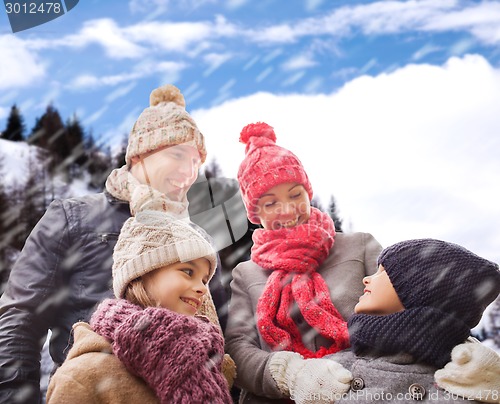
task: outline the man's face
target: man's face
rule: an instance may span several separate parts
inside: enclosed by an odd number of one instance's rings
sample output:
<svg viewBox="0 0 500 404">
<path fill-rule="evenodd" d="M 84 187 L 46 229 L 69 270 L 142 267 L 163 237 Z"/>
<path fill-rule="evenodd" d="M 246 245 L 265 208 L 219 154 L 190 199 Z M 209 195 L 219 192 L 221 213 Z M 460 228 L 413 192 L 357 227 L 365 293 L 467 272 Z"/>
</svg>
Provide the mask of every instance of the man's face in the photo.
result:
<svg viewBox="0 0 500 404">
<path fill-rule="evenodd" d="M 183 200 L 192 184 L 196 181 L 198 174 L 198 170 L 201 164 L 199 152 L 193 145 L 187 144 L 171 146 L 142 156 L 143 164 L 139 157 L 132 159 L 132 163 L 131 172 L 138 181 L 144 184 L 148 183 L 146 173 L 151 186 L 155 189 L 163 193 L 170 199 L 175 201 L 179 201 Z"/>
</svg>

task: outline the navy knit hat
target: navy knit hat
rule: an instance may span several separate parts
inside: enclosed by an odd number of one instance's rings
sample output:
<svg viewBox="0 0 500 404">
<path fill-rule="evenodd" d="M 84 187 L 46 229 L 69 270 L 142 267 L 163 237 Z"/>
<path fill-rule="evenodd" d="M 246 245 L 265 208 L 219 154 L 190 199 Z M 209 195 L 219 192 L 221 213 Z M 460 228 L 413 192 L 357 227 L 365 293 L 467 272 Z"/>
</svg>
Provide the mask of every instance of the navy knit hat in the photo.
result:
<svg viewBox="0 0 500 404">
<path fill-rule="evenodd" d="M 419 361 L 441 368 L 449 361 L 452 349 L 458 344 L 463 343 L 470 334 L 470 329 L 477 325 L 485 308 L 500 294 L 500 272 L 497 264 L 480 257 L 458 245 L 433 239 L 404 240 L 383 250 L 377 262 L 384 267 L 405 310 L 382 316 L 378 315 L 358 314 L 351 316 L 348 322 L 351 346 L 355 354 L 361 354 L 365 351 L 378 351 L 385 354 L 408 353 Z"/>
<path fill-rule="evenodd" d="M 500 273 L 498 264 L 480 257 L 459 245 L 443 241 L 431 239 L 418 239 L 405 241 L 395 244 L 383 250 L 378 259 L 378 264 L 384 267 L 405 309 L 424 307 L 433 307 L 457 317 L 472 329 L 478 324 L 485 308 L 496 299 L 500 292 Z"/>
</svg>

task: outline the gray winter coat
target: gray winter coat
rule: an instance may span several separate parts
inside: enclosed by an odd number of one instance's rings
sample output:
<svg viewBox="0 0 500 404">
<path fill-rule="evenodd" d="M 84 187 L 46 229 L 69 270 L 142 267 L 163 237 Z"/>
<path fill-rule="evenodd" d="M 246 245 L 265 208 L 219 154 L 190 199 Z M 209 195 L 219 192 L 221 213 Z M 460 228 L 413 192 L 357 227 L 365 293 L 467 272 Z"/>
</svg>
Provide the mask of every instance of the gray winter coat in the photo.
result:
<svg viewBox="0 0 500 404">
<path fill-rule="evenodd" d="M 130 217 L 129 204 L 104 193 L 69 199 L 53 201 L 26 241 L 25 246 L 12 270 L 5 292 L 0 299 L 0 403 L 38 403 L 40 399 L 40 351 L 49 329 L 53 330 L 50 345 L 50 354 L 57 365 L 62 364 L 71 345 L 70 337 L 72 325 L 79 321 L 88 321 L 96 305 L 105 298 L 113 296 L 111 270 L 113 249 L 124 221 Z M 214 302 L 218 310 L 226 303 L 225 294 L 220 281 L 220 271 L 216 271 L 210 285 Z"/>
<path fill-rule="evenodd" d="M 239 264 L 233 271 L 233 280 L 231 284 L 232 295 L 226 331 L 226 349 L 237 364 L 237 378 L 235 383 L 243 389 L 239 402 L 247 403 L 280 402 L 283 397 L 269 372 L 267 364 L 271 354 L 270 349 L 257 331 L 255 315 L 257 304 L 270 273 L 251 261 Z M 323 263 L 318 270 L 325 280 L 329 288 L 332 301 L 345 320 L 354 313 L 354 307 L 363 293 L 362 278 L 377 271 L 376 260 L 383 247 L 368 233 L 337 233 L 329 256 Z M 316 350 L 321 346 L 328 346 L 327 341 L 311 328 L 298 313 L 295 320 L 298 325 L 305 344 L 309 349 Z"/>
<path fill-rule="evenodd" d="M 340 397 L 333 397 L 336 404 L 340 404 L 354 401 L 363 403 L 374 402 L 388 402 L 397 404 L 418 403 L 451 403 L 478 402 L 461 398 L 437 387 L 434 382 L 434 372 L 438 369 L 433 366 L 415 362 L 411 355 L 401 354 L 386 356 L 376 356 L 370 355 L 356 356 L 351 350 L 347 350 L 327 357 L 336 361 L 352 372 L 353 378 L 350 391 Z"/>
</svg>

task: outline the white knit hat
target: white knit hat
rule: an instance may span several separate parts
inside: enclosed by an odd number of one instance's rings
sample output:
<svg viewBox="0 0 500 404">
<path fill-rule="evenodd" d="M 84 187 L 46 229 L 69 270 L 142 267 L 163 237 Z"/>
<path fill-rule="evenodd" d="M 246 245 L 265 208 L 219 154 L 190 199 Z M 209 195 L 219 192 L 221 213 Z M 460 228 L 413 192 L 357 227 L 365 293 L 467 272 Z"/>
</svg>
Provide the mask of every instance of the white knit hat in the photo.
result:
<svg viewBox="0 0 500 404">
<path fill-rule="evenodd" d="M 204 230 L 187 219 L 180 219 L 164 212 L 147 210 L 139 213 L 135 216 L 128 219 L 123 226 L 113 253 L 113 287 L 116 298 L 123 298 L 126 288 L 130 282 L 156 269 L 178 262 L 184 262 L 200 258 L 206 258 L 210 264 L 210 276 L 212 276 L 217 265 L 217 259 L 216 252 Z"/>
<path fill-rule="evenodd" d="M 199 153 L 202 164 L 206 158 L 206 151 L 204 137 L 198 128 L 191 116 L 185 111 L 185 101 L 183 95 L 177 87 L 169 84 L 153 90 L 150 96 L 150 107 L 145 109 L 138 118 L 129 136 L 128 144 L 125 158 L 127 166 L 130 166 L 132 157 L 141 155 L 170 146 L 191 142 L 193 142 Z"/>
</svg>

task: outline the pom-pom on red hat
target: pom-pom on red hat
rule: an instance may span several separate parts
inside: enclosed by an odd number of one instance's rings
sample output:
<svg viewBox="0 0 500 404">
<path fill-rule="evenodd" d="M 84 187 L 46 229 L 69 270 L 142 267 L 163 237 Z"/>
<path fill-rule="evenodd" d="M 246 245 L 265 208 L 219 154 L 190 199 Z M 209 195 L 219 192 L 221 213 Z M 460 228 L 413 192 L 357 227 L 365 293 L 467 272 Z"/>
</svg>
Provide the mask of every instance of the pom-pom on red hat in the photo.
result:
<svg viewBox="0 0 500 404">
<path fill-rule="evenodd" d="M 249 220 L 255 224 L 261 224 L 256 212 L 256 206 L 259 198 L 271 188 L 284 183 L 302 183 L 311 200 L 313 195 L 311 184 L 301 162 L 293 153 L 286 149 L 276 145 L 276 136 L 273 128 L 264 122 L 258 122 L 244 127 L 240 134 L 240 142 L 246 144 L 246 155 L 238 170 L 238 179 L 243 200 L 245 204 Z"/>
</svg>

